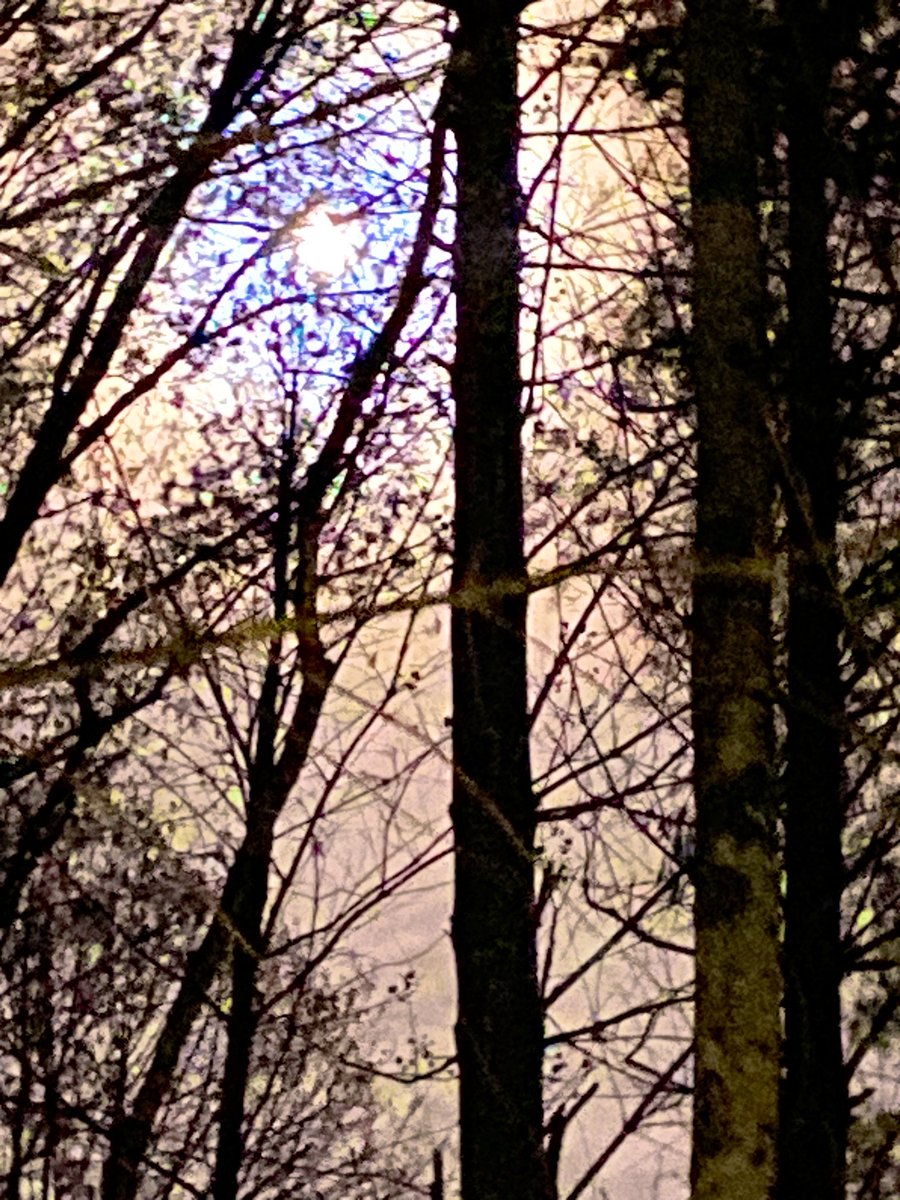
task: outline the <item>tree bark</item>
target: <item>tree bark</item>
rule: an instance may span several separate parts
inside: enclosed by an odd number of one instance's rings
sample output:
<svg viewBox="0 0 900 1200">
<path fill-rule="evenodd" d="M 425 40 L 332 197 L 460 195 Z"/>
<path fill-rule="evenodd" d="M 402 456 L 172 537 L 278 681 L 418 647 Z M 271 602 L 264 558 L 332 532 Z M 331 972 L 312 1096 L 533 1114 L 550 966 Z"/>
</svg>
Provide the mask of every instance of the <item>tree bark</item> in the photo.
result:
<svg viewBox="0 0 900 1200">
<path fill-rule="evenodd" d="M 454 777 L 451 812 L 455 836 L 455 896 L 452 931 L 458 983 L 457 1045 L 460 1080 L 460 1147 L 462 1200 L 544 1200 L 552 1194 L 542 1143 L 542 1014 L 537 980 L 534 920 L 532 915 L 535 802 L 531 784 L 528 738 L 518 315 L 519 308 L 517 22 L 510 4 L 459 5 L 460 21 L 448 70 L 445 117 L 455 135 L 457 152 L 457 221 L 455 245 L 457 344 L 452 380 L 455 409 L 455 545 L 452 616 Z"/>
<path fill-rule="evenodd" d="M 840 1000 L 841 962 L 840 906 L 842 890 L 842 752 L 843 700 L 839 650 L 841 619 L 835 569 L 840 429 L 831 373 L 831 316 L 826 187 L 826 111 L 832 56 L 831 23 L 815 0 L 786 0 L 783 6 L 792 66 L 788 91 L 789 251 L 788 301 L 789 340 L 788 413 L 790 441 L 784 483 L 789 535 L 789 610 L 787 630 L 787 765 L 785 777 L 785 1076 L 782 1100 L 779 1196 L 784 1200 L 803 1194 L 822 1200 L 843 1200 L 846 1150 L 847 1093 L 843 1067 Z"/>
<path fill-rule="evenodd" d="M 772 571 L 773 471 L 766 412 L 769 400 L 764 346 L 766 301 L 757 216 L 757 183 L 750 70 L 750 8 L 748 0 L 694 0 L 688 7 L 686 116 L 691 160 L 693 255 L 693 377 L 697 411 L 696 555 L 692 626 L 692 706 L 697 833 L 695 885 L 696 964 L 695 1079 L 691 1175 L 693 1200 L 771 1200 L 775 1190 L 780 1047 L 779 895 L 772 729 L 773 647 L 770 625 Z"/>
</svg>

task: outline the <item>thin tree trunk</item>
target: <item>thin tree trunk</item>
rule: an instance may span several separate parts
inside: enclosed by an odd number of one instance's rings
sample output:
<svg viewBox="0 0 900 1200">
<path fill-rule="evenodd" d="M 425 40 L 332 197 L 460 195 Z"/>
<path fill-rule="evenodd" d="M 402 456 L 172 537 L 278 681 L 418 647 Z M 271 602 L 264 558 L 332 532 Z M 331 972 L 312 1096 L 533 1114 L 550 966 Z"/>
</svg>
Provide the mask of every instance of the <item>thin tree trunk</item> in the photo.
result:
<svg viewBox="0 0 900 1200">
<path fill-rule="evenodd" d="M 27 1035 L 23 1035 L 17 1057 L 20 1070 L 19 1080 L 11 1113 L 7 1118 L 9 1129 L 9 1164 L 6 1176 L 6 1200 L 21 1200 L 26 1153 L 26 1134 L 31 1114 L 31 1097 L 34 1073 L 30 1052 L 31 1047 L 27 1043 Z M 23 980 L 19 1014 L 20 1029 L 28 1030 L 30 1014 L 25 994 L 26 985 Z"/>
<path fill-rule="evenodd" d="M 220 907 L 200 944 L 188 957 L 182 982 L 168 1014 L 151 1063 L 129 1114 L 116 1121 L 110 1132 L 110 1146 L 103 1177 L 103 1200 L 134 1200 L 139 1183 L 139 1168 L 147 1150 L 155 1122 L 171 1088 L 181 1054 L 197 1016 L 236 936 L 251 947 L 255 946 L 252 929 L 259 926 L 265 891 L 274 825 L 283 804 L 304 763 L 333 674 L 333 667 L 321 656 L 319 668 L 306 676 L 287 744 L 278 763 L 271 768 L 278 785 L 270 781 L 265 803 L 259 805 L 248 821 L 247 832 L 227 876 Z"/>
<path fill-rule="evenodd" d="M 429 1194 L 430 1200 L 444 1200 L 443 1161 L 442 1152 L 438 1147 L 433 1151 L 432 1158 L 432 1181 L 429 1190 Z"/>
<path fill-rule="evenodd" d="M 216 1159 L 212 1184 L 212 1200 L 236 1200 L 244 1151 L 244 1122 L 247 1079 L 259 1017 L 255 1001 L 258 966 L 265 948 L 263 925 L 273 841 L 274 819 L 283 807 L 295 778 L 280 771 L 276 751 L 282 683 L 283 638 L 277 637 L 270 643 L 267 667 L 256 710 L 257 734 L 254 761 L 250 772 L 247 808 L 247 843 L 250 847 L 241 904 L 235 911 L 231 970 L 231 1010 L 228 1023 L 226 1056 L 218 1121 Z M 320 522 L 313 513 L 303 525 L 298 547 L 294 593 L 299 630 L 304 683 L 297 711 L 302 712 L 308 695 L 315 706 L 308 724 L 307 748 L 316 724 L 331 673 L 319 637 L 316 616 L 317 583 L 315 573 Z M 292 496 L 296 459 L 296 408 L 294 404 L 284 438 L 280 470 L 278 515 L 273 560 L 274 620 L 284 622 L 289 612 L 291 548 L 294 542 Z"/>
<path fill-rule="evenodd" d="M 451 812 L 455 835 L 455 897 L 452 929 L 458 984 L 457 1044 L 460 1078 L 460 1143 L 462 1200 L 544 1200 L 552 1194 L 542 1143 L 542 1014 L 537 981 L 533 900 L 533 855 L 535 816 L 528 747 L 518 311 L 519 306 L 518 185 L 517 21 L 511 4 L 458 5 L 460 22 L 448 71 L 447 118 L 457 146 L 457 204 L 456 255 L 457 350 L 452 382 L 455 405 L 455 550 L 453 585 L 460 598 L 452 610 L 454 780 Z"/>
<path fill-rule="evenodd" d="M 785 1077 L 782 1101 L 779 1196 L 784 1200 L 807 1194 L 819 1200 L 844 1200 L 847 1100 L 841 1041 L 840 983 L 841 979 L 840 906 L 842 887 L 842 688 L 839 652 L 841 619 L 835 575 L 840 432 L 831 376 L 831 315 L 827 237 L 825 120 L 831 62 L 830 25 L 816 0 L 784 0 L 792 67 L 788 94 L 790 270 L 788 280 L 790 359 L 788 404 L 790 439 L 785 484 L 790 549 L 788 626 L 787 765 L 785 780 Z"/>
<path fill-rule="evenodd" d="M 231 1009 L 228 1026 L 228 1042 L 218 1123 L 216 1160 L 211 1192 L 212 1200 L 233 1200 L 237 1197 L 240 1172 L 244 1154 L 244 1124 L 246 1088 L 253 1046 L 258 1023 L 258 1011 L 255 1003 L 259 956 L 261 952 L 259 938 L 266 895 L 269 861 L 267 856 L 264 865 L 261 861 L 257 873 L 262 887 L 254 888 L 253 912 L 246 914 L 245 923 L 248 927 L 255 922 L 257 936 L 250 946 L 234 945 L 232 967 Z"/>
<path fill-rule="evenodd" d="M 181 985 L 169 1010 L 152 1059 L 130 1111 L 120 1114 L 114 1121 L 109 1133 L 109 1148 L 103 1174 L 102 1200 L 135 1200 L 139 1183 L 139 1170 L 151 1138 L 154 1122 L 169 1092 L 180 1057 L 196 1018 L 225 956 L 229 942 L 228 928 L 244 869 L 244 855 L 241 847 L 230 869 L 219 911 L 215 915 L 200 944 L 188 957 Z"/>
<path fill-rule="evenodd" d="M 697 411 L 696 569 L 693 596 L 692 696 L 697 820 L 695 1078 L 691 1177 L 694 1200 L 771 1200 L 775 1189 L 780 1046 L 779 908 L 772 719 L 773 647 L 770 626 L 773 494 L 771 444 L 765 420 L 768 401 L 764 318 L 766 303 L 757 214 L 757 186 L 750 73 L 750 10 L 748 0 L 695 0 L 689 5 L 686 113 L 691 159 L 693 251 L 693 374 Z"/>
</svg>

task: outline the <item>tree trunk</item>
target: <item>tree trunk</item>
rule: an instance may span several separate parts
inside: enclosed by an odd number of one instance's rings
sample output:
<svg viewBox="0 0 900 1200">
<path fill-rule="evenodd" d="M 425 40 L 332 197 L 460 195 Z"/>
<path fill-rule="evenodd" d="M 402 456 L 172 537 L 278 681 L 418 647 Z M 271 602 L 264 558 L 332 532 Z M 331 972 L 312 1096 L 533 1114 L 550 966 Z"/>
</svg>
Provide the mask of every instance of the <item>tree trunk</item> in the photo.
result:
<svg viewBox="0 0 900 1200">
<path fill-rule="evenodd" d="M 284 751 L 277 765 L 266 767 L 275 776 L 248 816 L 246 833 L 228 873 L 219 908 L 200 943 L 188 957 L 181 984 L 169 1010 L 153 1056 L 129 1114 L 117 1119 L 110 1131 L 108 1156 L 104 1167 L 102 1200 L 135 1200 L 140 1182 L 139 1171 L 152 1137 L 154 1125 L 171 1090 L 185 1044 L 211 986 L 232 949 L 241 955 L 237 967 L 240 993 L 234 1000 L 237 1012 L 226 1065 L 225 1085 L 237 1088 L 246 1071 L 254 1030 L 252 1003 L 256 978 L 256 965 L 274 827 L 284 803 L 303 766 L 333 674 L 333 668 L 322 655 L 306 677 Z M 216 1196 L 226 1194 L 241 1164 L 225 1148 L 217 1160 Z M 243 1089 L 227 1098 L 220 1119 L 229 1128 L 240 1127 L 243 1115 Z M 236 932 L 250 953 L 234 945 Z"/>
<path fill-rule="evenodd" d="M 452 929 L 458 982 L 457 1044 L 460 1078 L 460 1141 L 462 1200 L 545 1200 L 552 1193 L 542 1146 L 542 1014 L 537 980 L 534 920 L 532 915 L 535 814 L 528 749 L 518 313 L 518 107 L 516 85 L 517 23 L 510 4 L 463 5 L 448 72 L 446 115 L 458 147 L 456 257 L 457 350 L 452 382 L 455 405 L 455 548 L 453 586 L 458 598 L 452 609 L 454 779 L 451 810 L 455 835 L 455 898 Z"/>
<path fill-rule="evenodd" d="M 697 410 L 696 558 L 693 597 L 692 695 L 697 823 L 695 1080 L 691 1177 L 694 1200 L 771 1200 L 775 1187 L 780 1045 L 779 907 L 772 721 L 773 646 L 770 625 L 773 495 L 771 442 L 765 417 L 768 403 L 764 321 L 766 301 L 757 216 L 757 185 L 750 75 L 750 12 L 748 0 L 696 0 L 689 5 L 686 112 L 691 161 L 693 249 L 693 376 Z"/>
<path fill-rule="evenodd" d="M 829 293 L 828 218 L 825 190 L 826 150 L 825 118 L 831 63 L 830 24 L 816 0 L 786 0 L 783 7 L 788 29 L 792 68 L 788 93 L 790 267 L 788 281 L 790 363 L 788 395 L 790 443 L 784 484 L 790 545 L 788 626 L 787 765 L 785 780 L 785 1078 L 782 1102 L 779 1194 L 784 1200 L 806 1194 L 821 1200 L 843 1200 L 847 1110 L 841 1039 L 840 987 L 841 975 L 840 906 L 842 887 L 842 689 L 838 641 L 841 619 L 835 573 L 840 433 L 831 376 L 831 310 Z"/>
</svg>

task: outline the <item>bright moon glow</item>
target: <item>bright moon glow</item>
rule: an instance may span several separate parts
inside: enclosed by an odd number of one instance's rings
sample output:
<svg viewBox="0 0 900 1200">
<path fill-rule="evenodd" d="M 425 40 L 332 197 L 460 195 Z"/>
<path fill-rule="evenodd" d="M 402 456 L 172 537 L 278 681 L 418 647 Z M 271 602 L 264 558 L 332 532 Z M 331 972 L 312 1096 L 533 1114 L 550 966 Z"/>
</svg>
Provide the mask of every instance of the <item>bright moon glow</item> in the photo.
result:
<svg viewBox="0 0 900 1200">
<path fill-rule="evenodd" d="M 359 230 L 355 222 L 334 224 L 324 208 L 316 208 L 297 231 L 293 240 L 298 259 L 312 275 L 332 279 L 342 274 L 359 251 L 356 242 Z"/>
</svg>

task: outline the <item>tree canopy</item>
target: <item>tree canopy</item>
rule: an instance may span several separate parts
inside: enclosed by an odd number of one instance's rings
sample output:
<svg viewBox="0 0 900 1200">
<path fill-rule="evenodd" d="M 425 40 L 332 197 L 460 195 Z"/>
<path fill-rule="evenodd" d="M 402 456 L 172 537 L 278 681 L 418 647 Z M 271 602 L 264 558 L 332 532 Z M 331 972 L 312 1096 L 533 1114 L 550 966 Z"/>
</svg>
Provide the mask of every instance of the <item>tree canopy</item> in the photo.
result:
<svg viewBox="0 0 900 1200">
<path fill-rule="evenodd" d="M 318 0 L 14 0 L 0 5 L 0 792 L 0 1180 L 9 1198 L 379 1198 L 791 1197 L 808 1184 L 829 1200 L 887 1200 L 900 1186 L 898 883 L 898 347 L 900 320 L 897 72 L 900 28 L 888 5 L 792 0 L 538 0 L 534 4 Z"/>
</svg>

